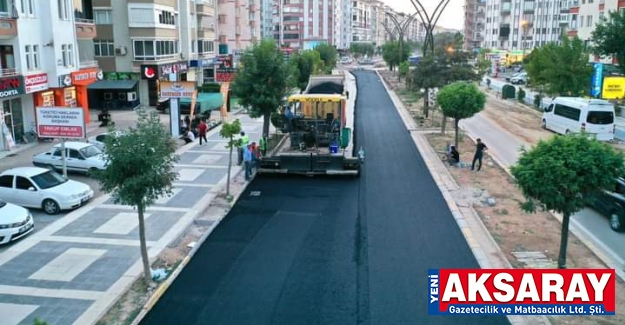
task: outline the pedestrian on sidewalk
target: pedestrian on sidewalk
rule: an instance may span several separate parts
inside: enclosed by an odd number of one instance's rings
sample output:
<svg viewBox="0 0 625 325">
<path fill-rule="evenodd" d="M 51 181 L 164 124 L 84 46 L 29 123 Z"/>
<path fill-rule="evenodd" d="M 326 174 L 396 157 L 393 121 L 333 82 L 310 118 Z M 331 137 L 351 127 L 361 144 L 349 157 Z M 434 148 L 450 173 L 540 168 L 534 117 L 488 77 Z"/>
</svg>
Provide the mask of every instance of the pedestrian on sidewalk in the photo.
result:
<svg viewBox="0 0 625 325">
<path fill-rule="evenodd" d="M 247 136 L 243 130 L 240 134 L 239 140 L 238 155 L 238 165 L 241 165 L 244 159 L 243 155 L 245 148 L 247 148 L 249 144 L 249 136 Z"/>
<path fill-rule="evenodd" d="M 192 143 L 195 139 L 195 137 L 193 133 L 188 130 L 186 130 L 184 134 L 181 138 L 182 139 L 186 142 L 184 143 L 187 144 Z"/>
<path fill-rule="evenodd" d="M 245 181 L 249 181 L 251 177 L 252 163 L 253 163 L 252 159 L 253 159 L 251 148 L 251 145 L 249 145 L 244 147 L 243 154 L 244 165 L 245 171 Z"/>
<path fill-rule="evenodd" d="M 207 123 L 206 125 L 205 119 L 202 119 L 199 124 L 198 127 L 198 131 L 199 143 L 200 147 L 202 145 L 202 141 L 203 139 L 205 143 L 208 144 L 207 140 L 206 135 L 208 128 Z"/>
<path fill-rule="evenodd" d="M 488 148 L 481 140 L 479 137 L 477 140 L 476 149 L 476 151 L 473 160 L 471 170 L 474 170 L 476 162 L 479 162 L 478 166 L 477 171 L 480 171 L 482 166 L 483 154 L 484 150 L 487 150 Z"/>
<path fill-rule="evenodd" d="M 257 171 L 259 163 L 260 157 L 260 155 L 259 146 L 254 142 L 253 141 L 250 147 L 251 147 L 252 157 L 254 173 Z"/>
</svg>

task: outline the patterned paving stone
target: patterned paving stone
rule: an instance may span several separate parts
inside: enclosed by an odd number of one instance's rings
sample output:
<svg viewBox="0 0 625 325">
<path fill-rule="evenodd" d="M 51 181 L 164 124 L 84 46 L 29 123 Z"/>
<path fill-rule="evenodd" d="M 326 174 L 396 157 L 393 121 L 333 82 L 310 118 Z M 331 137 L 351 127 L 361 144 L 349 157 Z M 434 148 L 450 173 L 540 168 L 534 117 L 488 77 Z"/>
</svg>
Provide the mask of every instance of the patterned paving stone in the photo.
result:
<svg viewBox="0 0 625 325">
<path fill-rule="evenodd" d="M 228 159 L 226 154 L 216 154 L 210 155 L 216 157 L 212 158 L 210 163 L 196 162 L 199 158 L 204 158 L 206 154 L 194 152 L 186 152 L 180 156 L 180 160 L 176 164 L 185 164 L 183 165 L 197 164 L 198 167 L 202 167 L 203 165 L 222 166 L 227 166 Z"/>
<path fill-rule="evenodd" d="M 33 325 L 35 318 L 46 321 L 48 325 L 72 325 L 78 318 L 83 313 L 92 305 L 93 301 L 87 300 L 67 299 L 12 295 L 0 295 L 0 323 L 3 325 Z M 5 313 L 3 306 L 11 307 L 10 313 Z M 23 315 L 21 320 L 16 319 Z M 24 315 L 24 312 L 29 312 Z"/>
<path fill-rule="evenodd" d="M 223 177 L 227 175 L 227 168 L 223 168 L 203 169 L 198 168 L 197 170 L 203 171 L 192 181 L 180 181 L 175 182 L 178 184 L 183 184 L 187 183 L 192 184 L 199 184 L 214 185 L 218 184 Z M 185 167 L 175 167 L 176 171 L 183 169 L 190 169 Z M 237 164 L 233 157 L 233 168 Z"/>
</svg>

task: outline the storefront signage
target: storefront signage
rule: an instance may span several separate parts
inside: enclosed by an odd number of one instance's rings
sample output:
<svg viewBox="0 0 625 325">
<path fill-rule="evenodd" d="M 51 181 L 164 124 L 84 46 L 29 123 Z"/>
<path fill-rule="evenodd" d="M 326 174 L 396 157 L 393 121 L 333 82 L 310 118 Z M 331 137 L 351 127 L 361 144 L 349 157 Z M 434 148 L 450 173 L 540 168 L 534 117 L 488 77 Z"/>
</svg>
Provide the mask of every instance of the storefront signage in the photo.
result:
<svg viewBox="0 0 625 325">
<path fill-rule="evenodd" d="M 140 78 L 140 74 L 138 73 L 126 72 L 105 72 L 104 75 L 104 80 L 139 80 Z"/>
<path fill-rule="evenodd" d="M 86 137 L 86 131 L 84 113 L 83 107 L 36 107 L 36 115 L 37 129 L 39 136 L 49 138 L 73 138 L 77 139 Z"/>
<path fill-rule="evenodd" d="M 203 59 L 201 60 L 192 60 L 189 62 L 189 66 L 192 67 L 196 67 L 207 68 L 214 64 L 214 60 L 211 60 Z"/>
<path fill-rule="evenodd" d="M 162 77 L 167 78 L 170 74 L 174 74 L 186 72 L 188 70 L 188 66 L 186 62 L 182 62 L 180 63 L 166 64 L 158 66 L 159 65 L 141 65 L 141 79 L 158 79 Z"/>
<path fill-rule="evenodd" d="M 67 87 L 72 86 L 72 79 L 71 75 L 67 74 L 68 75 L 61 75 L 57 78 L 59 78 L 59 85 L 62 87 Z"/>
<path fill-rule="evenodd" d="M 13 76 L 11 77 L 0 78 L 0 98 L 5 98 L 20 95 L 25 93 L 24 85 L 24 81 L 22 76 Z"/>
<path fill-rule="evenodd" d="M 596 97 L 598 97 L 601 93 L 603 77 L 603 64 L 599 63 L 595 63 L 593 67 L 593 74 L 591 78 L 592 82 L 591 83 L 591 96 Z"/>
<path fill-rule="evenodd" d="M 179 98 L 192 97 L 195 91 L 195 82 L 160 82 L 160 98 Z"/>
<path fill-rule="evenodd" d="M 46 73 L 41 73 L 43 74 L 39 74 L 24 76 L 25 92 L 27 93 L 31 93 L 45 90 L 49 88 L 48 82 L 48 78 Z"/>
<path fill-rule="evenodd" d="M 216 76 L 215 78 L 216 82 L 232 82 L 234 79 L 236 71 L 236 69 L 230 68 L 218 68 L 216 72 Z"/>
<path fill-rule="evenodd" d="M 180 62 L 182 63 L 177 63 L 161 65 L 160 68 L 160 76 L 166 76 L 170 74 L 181 73 L 185 72 L 188 70 L 188 66 L 186 62 Z"/>
<path fill-rule="evenodd" d="M 602 96 L 603 99 L 621 99 L 625 98 L 625 77 L 607 77 L 603 79 Z"/>
<path fill-rule="evenodd" d="M 233 56 L 231 55 L 221 55 L 217 57 L 218 67 L 221 68 L 232 68 L 233 66 Z"/>
<path fill-rule="evenodd" d="M 73 85 L 79 85 L 86 86 L 92 83 L 103 79 L 104 74 L 101 69 L 95 68 L 88 68 L 86 69 L 82 69 L 78 71 L 71 73 L 72 81 Z"/>
</svg>

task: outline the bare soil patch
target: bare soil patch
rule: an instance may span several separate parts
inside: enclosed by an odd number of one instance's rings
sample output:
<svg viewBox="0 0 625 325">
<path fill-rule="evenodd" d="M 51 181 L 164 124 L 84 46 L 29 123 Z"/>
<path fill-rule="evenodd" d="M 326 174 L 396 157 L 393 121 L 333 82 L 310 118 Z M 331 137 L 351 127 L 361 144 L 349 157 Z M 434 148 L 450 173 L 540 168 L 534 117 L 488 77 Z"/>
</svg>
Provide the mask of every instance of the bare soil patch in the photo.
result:
<svg viewBox="0 0 625 325">
<path fill-rule="evenodd" d="M 538 212 L 534 214 L 528 214 L 522 211 L 519 204 L 524 200 L 520 191 L 515 185 L 513 179 L 486 153 L 483 167 L 480 172 L 473 172 L 468 168 L 447 167 L 463 192 L 485 192 L 496 200 L 496 205 L 492 207 L 481 203 L 481 195 L 474 195 L 475 199 L 470 202 L 514 268 L 532 268 L 537 267 L 519 261 L 513 252 L 538 252 L 544 254 L 548 263 L 557 260 L 559 245 L 561 224 L 554 216 L 547 212 Z M 600 317 L 584 316 L 559 316 L 550 318 L 552 324 L 557 325 L 610 325 L 625 324 L 625 285 L 621 280 L 617 280 L 617 315 Z M 574 234 L 569 234 L 569 244 L 567 253 L 567 267 L 572 268 L 607 268 Z M 447 143 L 453 141 L 452 135 L 429 134 L 425 136 L 436 151 L 444 150 Z M 470 163 L 475 145 L 468 137 L 463 137 L 460 144 L 461 160 Z"/>
</svg>

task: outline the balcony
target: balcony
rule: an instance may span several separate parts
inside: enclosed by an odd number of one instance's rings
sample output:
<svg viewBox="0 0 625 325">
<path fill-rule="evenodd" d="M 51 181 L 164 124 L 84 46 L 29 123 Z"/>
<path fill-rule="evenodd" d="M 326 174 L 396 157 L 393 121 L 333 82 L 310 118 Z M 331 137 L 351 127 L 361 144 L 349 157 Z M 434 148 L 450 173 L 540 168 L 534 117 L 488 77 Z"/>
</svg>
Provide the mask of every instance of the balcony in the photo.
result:
<svg viewBox="0 0 625 325">
<path fill-rule="evenodd" d="M 215 10 L 214 1 L 200 0 L 196 0 L 196 4 L 197 14 L 202 15 L 215 15 Z"/>
<path fill-rule="evenodd" d="M 0 77 L 6 77 L 19 75 L 22 73 L 16 68 L 0 68 Z"/>
<path fill-rule="evenodd" d="M 99 66 L 98 61 L 96 60 L 81 60 L 79 63 L 79 67 L 80 69 L 89 68 L 98 68 Z"/>
<path fill-rule="evenodd" d="M 9 39 L 13 38 L 17 36 L 17 19 L 13 17 L 10 13 L 4 12 L 0 12 L 0 39 Z"/>
<path fill-rule="evenodd" d="M 76 34 L 78 39 L 94 39 L 97 35 L 96 26 L 93 20 L 78 18 L 75 19 Z"/>
</svg>

